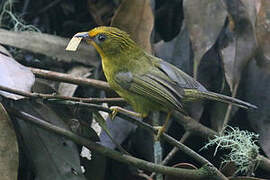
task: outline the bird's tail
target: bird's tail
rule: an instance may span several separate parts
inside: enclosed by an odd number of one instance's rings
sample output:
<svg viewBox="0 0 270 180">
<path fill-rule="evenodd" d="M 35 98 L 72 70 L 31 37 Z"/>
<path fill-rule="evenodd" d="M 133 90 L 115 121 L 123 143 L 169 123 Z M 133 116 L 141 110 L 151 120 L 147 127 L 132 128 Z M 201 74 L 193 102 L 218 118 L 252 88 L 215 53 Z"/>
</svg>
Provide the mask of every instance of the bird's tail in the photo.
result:
<svg viewBox="0 0 270 180">
<path fill-rule="evenodd" d="M 192 89 L 185 89 L 185 97 L 192 99 L 207 99 L 221 102 L 229 104 L 232 104 L 239 107 L 247 109 L 257 109 L 257 106 L 251 104 L 235 98 L 224 95 L 219 94 L 217 93 L 206 91 L 200 91 Z"/>
</svg>

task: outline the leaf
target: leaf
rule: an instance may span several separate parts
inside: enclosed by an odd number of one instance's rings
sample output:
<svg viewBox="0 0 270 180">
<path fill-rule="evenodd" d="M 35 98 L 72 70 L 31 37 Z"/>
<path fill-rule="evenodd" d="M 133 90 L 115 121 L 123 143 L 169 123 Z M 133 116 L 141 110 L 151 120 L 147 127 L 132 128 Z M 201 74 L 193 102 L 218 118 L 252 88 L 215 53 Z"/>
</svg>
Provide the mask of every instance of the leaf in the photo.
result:
<svg viewBox="0 0 270 180">
<path fill-rule="evenodd" d="M 87 179 L 88 180 L 105 180 L 106 172 L 106 166 L 107 158 L 104 156 L 94 151 L 91 151 L 91 159 L 90 161 L 85 158 L 82 158 L 82 163 L 85 169 L 86 170 L 85 175 Z"/>
<path fill-rule="evenodd" d="M 48 94 L 52 94 L 57 93 L 56 86 L 55 88 L 56 84 L 56 83 L 49 80 L 39 78 L 38 77 L 35 81 L 34 85 L 32 87 L 32 91 L 36 93 Z"/>
<path fill-rule="evenodd" d="M 7 51 L 4 47 L 0 45 L 0 53 L 3 53 L 1 54 L 11 57 L 13 56 L 8 52 L 10 51 Z"/>
<path fill-rule="evenodd" d="M 34 84 L 35 78 L 32 72 L 26 67 L 20 64 L 11 57 L 6 56 L 0 53 L 0 85 L 3 86 L 23 91 L 30 92 L 31 90 L 32 85 Z M 1 91 L 0 90 L 0 94 L 13 99 L 19 99 L 23 97 L 18 95 L 17 95 Z"/>
<path fill-rule="evenodd" d="M 156 56 L 178 67 L 182 70 L 191 75 L 192 71 L 191 53 L 191 48 L 189 38 L 189 34 L 185 24 L 184 24 L 181 29 L 180 33 L 174 38 L 170 41 L 166 42 L 165 41 L 161 41 L 155 44 L 154 45 L 154 51 Z"/>
<path fill-rule="evenodd" d="M 220 57 L 218 47 L 217 49 L 216 45 L 208 51 L 206 52 L 201 61 L 198 70 L 198 79 L 197 79 L 207 90 L 218 93 L 228 95 L 230 94 L 229 89 L 226 85 L 225 82 L 226 84 L 224 77 L 224 72 L 222 68 L 222 62 L 220 61 Z M 223 129 L 223 126 L 224 116 L 226 112 L 228 105 L 223 103 L 213 101 L 209 101 L 207 102 L 204 107 L 205 111 L 204 115 L 207 112 L 208 115 L 207 120 L 209 118 L 211 122 L 211 127 L 215 130 L 219 131 Z M 202 120 L 206 120 L 205 119 L 203 115 Z"/>
<path fill-rule="evenodd" d="M 69 39 L 56 36 L 43 33 L 31 32 L 18 32 L 8 31 L 0 28 L 0 43 L 6 45 L 15 47 L 30 51 L 34 53 L 37 53 L 52 57 L 59 61 L 64 61 L 70 63 L 74 61 L 86 65 L 98 66 L 99 62 L 96 56 L 96 53 L 93 47 L 82 43 L 76 52 L 70 52 L 65 50 L 66 47 L 69 41 Z"/>
<path fill-rule="evenodd" d="M 247 69 L 245 73 L 245 78 L 243 78 L 243 86 L 240 87 L 243 89 L 245 95 L 245 99 L 249 102 L 259 107 L 256 111 L 252 111 L 247 113 L 247 119 L 251 126 L 259 135 L 259 143 L 261 147 L 267 156 L 270 157 L 270 118 L 269 120 L 270 113 L 269 109 L 270 105 L 270 93 L 269 95 L 270 89 L 270 74 L 264 71 L 264 70 L 257 66 L 255 61 L 251 61 L 248 65 Z"/>
<path fill-rule="evenodd" d="M 256 6 L 255 1 L 251 0 L 246 1 L 246 0 L 240 1 L 227 1 L 228 10 L 230 14 L 229 23 L 229 30 L 227 36 L 229 40 L 228 45 L 221 50 L 222 58 L 224 66 L 225 76 L 228 83 L 232 93 L 236 87 L 236 90 L 241 78 L 241 74 L 244 68 L 250 59 L 254 56 L 256 48 L 256 40 L 254 32 L 254 17 L 251 17 L 250 14 L 254 14 L 253 11 L 256 11 Z"/>
<path fill-rule="evenodd" d="M 256 1 L 250 0 L 240 0 L 238 1 L 226 1 L 225 0 L 229 14 L 228 22 L 229 21 L 227 28 L 224 33 L 228 41 L 220 50 L 224 67 L 225 76 L 226 80 L 229 85 L 232 95 L 232 97 L 236 97 L 237 92 L 242 72 L 248 63 L 254 56 L 257 48 L 256 39 L 254 31 L 255 18 L 254 17 L 256 13 Z M 232 105 L 229 105 L 224 119 L 223 127 L 227 124 L 230 119 L 232 109 Z"/>
<path fill-rule="evenodd" d="M 16 127 L 19 133 L 22 138 L 22 143 L 23 151 L 29 161 L 31 162 L 36 179 L 45 180 L 51 179 L 58 180 L 86 180 L 81 170 L 79 153 L 76 144 L 71 141 L 64 138 L 48 131 L 40 128 L 32 124 L 21 119 L 16 119 Z M 18 110 L 23 111 L 53 124 L 59 127 L 68 129 L 68 127 L 65 123 L 61 117 L 66 117 L 68 113 L 66 112 L 60 107 L 53 109 L 49 106 L 42 103 L 33 101 L 25 100 L 20 100 L 13 104 L 14 108 Z M 54 113 L 57 112 L 58 114 Z"/>
<path fill-rule="evenodd" d="M 118 149 L 124 153 L 128 154 L 114 138 L 109 129 L 107 126 L 105 119 L 101 116 L 99 112 L 92 112 L 94 113 L 94 117 L 95 119 L 102 128 L 106 134 Z"/>
<path fill-rule="evenodd" d="M 223 1 L 209 0 L 184 0 L 183 2 L 185 22 L 187 26 L 190 35 L 190 39 L 192 43 L 192 47 L 194 54 L 194 67 L 193 74 L 194 78 L 197 78 L 197 70 L 200 63 L 201 59 L 206 52 L 213 46 L 216 41 L 218 36 L 222 29 L 224 25 L 227 14 L 227 12 L 222 2 Z"/>
<path fill-rule="evenodd" d="M 155 1 L 155 26 L 154 24 L 155 29 L 155 33 L 157 33 L 158 33 L 165 42 L 170 41 L 176 36 L 179 34 L 183 22 L 184 16 L 183 18 L 182 4 L 182 0 L 181 1 L 175 0 L 177 1 L 166 1 L 160 0 L 162 1 Z"/>
<path fill-rule="evenodd" d="M 258 13 L 256 24 L 256 35 L 259 48 L 259 50 L 256 59 L 257 63 L 260 67 L 265 69 L 269 71 L 270 69 L 270 50 L 269 52 L 270 44 L 270 1 L 266 0 L 261 0 L 261 5 L 260 9 Z"/>
<path fill-rule="evenodd" d="M 144 49 L 148 52 L 151 53 L 151 48 L 150 37 L 152 32 L 154 20 L 151 4 L 150 0 L 135 0 L 137 1 L 129 0 L 124 0 L 119 7 L 116 12 L 112 19 L 111 26 L 117 27 L 129 33 L 130 34 L 132 39 L 136 42 Z"/>
<path fill-rule="evenodd" d="M 14 130 L 10 119 L 5 109 L 1 103 L 0 104 L 0 155 L 0 168 L 1 180 L 17 180 L 19 163 L 19 158 L 18 145 L 15 131 Z"/>
</svg>

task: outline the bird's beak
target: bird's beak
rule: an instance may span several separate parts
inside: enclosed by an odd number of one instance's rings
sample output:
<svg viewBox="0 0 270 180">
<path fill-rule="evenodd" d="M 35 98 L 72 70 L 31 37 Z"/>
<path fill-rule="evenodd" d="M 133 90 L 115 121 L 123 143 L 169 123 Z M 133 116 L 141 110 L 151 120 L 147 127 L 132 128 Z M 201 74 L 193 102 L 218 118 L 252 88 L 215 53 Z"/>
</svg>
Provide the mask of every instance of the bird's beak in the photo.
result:
<svg viewBox="0 0 270 180">
<path fill-rule="evenodd" d="M 80 33 L 74 36 L 76 37 L 86 39 L 91 39 L 88 33 L 89 32 L 84 32 Z"/>
</svg>

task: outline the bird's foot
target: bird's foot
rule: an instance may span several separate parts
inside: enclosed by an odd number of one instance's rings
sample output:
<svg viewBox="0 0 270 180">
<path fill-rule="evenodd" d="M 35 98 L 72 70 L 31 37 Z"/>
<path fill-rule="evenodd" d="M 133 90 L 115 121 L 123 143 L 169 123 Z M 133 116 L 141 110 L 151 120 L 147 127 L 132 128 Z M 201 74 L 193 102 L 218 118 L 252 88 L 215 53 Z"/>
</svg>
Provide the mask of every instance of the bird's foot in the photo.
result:
<svg viewBox="0 0 270 180">
<path fill-rule="evenodd" d="M 168 112 L 165 122 L 163 125 L 164 126 L 154 126 L 154 128 L 158 130 L 158 132 L 156 136 L 155 137 L 155 141 L 159 141 L 160 140 L 160 136 L 165 132 L 168 125 L 168 123 L 172 113 L 172 111 Z"/>
<path fill-rule="evenodd" d="M 160 136 L 165 132 L 166 128 L 167 127 L 161 126 L 154 126 L 154 129 L 158 130 L 158 132 L 156 136 L 155 137 L 155 141 L 159 141 L 160 140 Z"/>
<path fill-rule="evenodd" d="M 117 114 L 118 112 L 122 112 L 123 113 L 128 114 L 135 117 L 143 118 L 145 117 L 141 114 L 133 111 L 130 111 L 121 107 L 117 106 L 111 106 L 113 107 L 109 107 L 111 108 L 109 109 L 113 111 L 109 114 L 111 119 L 113 120 Z"/>
</svg>

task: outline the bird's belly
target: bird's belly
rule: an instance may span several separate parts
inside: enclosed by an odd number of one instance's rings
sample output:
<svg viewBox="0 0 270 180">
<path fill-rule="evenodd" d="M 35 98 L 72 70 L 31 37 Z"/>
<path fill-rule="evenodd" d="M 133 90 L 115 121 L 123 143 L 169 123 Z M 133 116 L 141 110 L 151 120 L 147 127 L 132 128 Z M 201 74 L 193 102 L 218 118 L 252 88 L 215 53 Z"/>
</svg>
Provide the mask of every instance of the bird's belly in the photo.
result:
<svg viewBox="0 0 270 180">
<path fill-rule="evenodd" d="M 164 107 L 163 107 L 159 104 L 148 99 L 139 95 L 128 92 L 125 90 L 116 90 L 117 93 L 122 97 L 131 105 L 134 110 L 135 111 L 142 114 L 144 116 L 146 116 L 150 113 L 148 112 L 159 111 L 164 110 Z"/>
<path fill-rule="evenodd" d="M 116 83 L 114 79 L 112 78 L 113 76 L 113 72 L 111 71 L 105 71 L 107 70 L 103 68 L 107 80 L 111 88 L 115 91 L 116 91 L 119 96 L 123 98 L 131 105 L 134 110 L 135 111 L 142 114 L 144 116 L 146 116 L 150 113 L 148 112 L 157 111 L 162 111 L 160 110 L 167 111 L 161 105 L 151 100 L 137 94 L 133 93 L 130 92 L 124 89 Z"/>
</svg>

